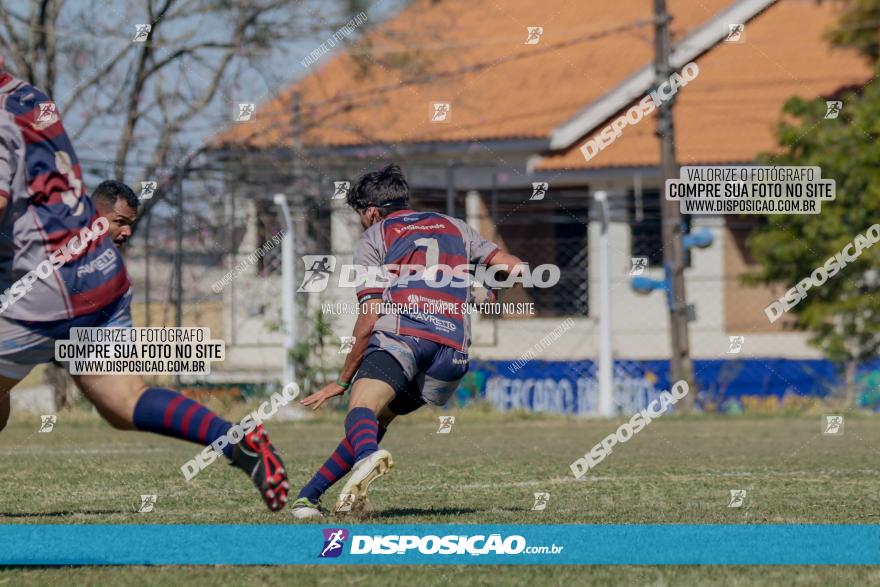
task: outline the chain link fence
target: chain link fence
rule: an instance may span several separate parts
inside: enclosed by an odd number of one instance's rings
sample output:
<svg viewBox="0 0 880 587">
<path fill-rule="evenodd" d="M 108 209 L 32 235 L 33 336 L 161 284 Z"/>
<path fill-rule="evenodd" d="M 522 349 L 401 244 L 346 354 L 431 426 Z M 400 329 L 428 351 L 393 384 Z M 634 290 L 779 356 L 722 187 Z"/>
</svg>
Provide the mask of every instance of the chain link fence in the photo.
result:
<svg viewBox="0 0 880 587">
<path fill-rule="evenodd" d="M 206 381 L 182 383 L 197 387 L 247 386 L 277 381 L 284 364 L 281 292 L 281 219 L 273 195 L 285 193 L 295 220 L 295 255 L 333 254 L 347 260 L 361 230 L 354 216 L 337 212 L 338 181 L 353 183 L 360 174 L 381 167 L 383 160 L 313 162 L 310 158 L 291 159 L 262 154 L 214 160 L 180 174 L 150 201 L 143 201 L 144 212 L 125 257 L 135 288 L 135 324 L 157 326 L 210 326 L 213 337 L 226 340 L 227 358 Z M 468 222 L 483 235 L 532 265 L 551 264 L 560 267 L 560 283 L 548 289 L 519 289 L 504 296 L 504 302 L 533 304 L 533 312 L 483 316 L 476 322 L 472 356 L 488 361 L 516 361 L 567 319 L 573 320 L 572 327 L 533 359 L 569 371 L 565 377 L 584 398 L 592 397 L 596 381 L 598 280 L 595 273 L 597 228 L 588 187 L 511 188 L 500 179 L 501 171 L 493 165 L 403 164 L 411 186 L 412 208 L 449 214 Z M 633 258 L 647 258 L 646 274 L 662 278 L 662 246 L 658 192 L 646 190 L 613 193 L 611 248 L 615 387 L 620 409 L 643 403 L 660 379 L 644 362 L 669 357 L 668 319 L 664 294 L 639 295 L 632 291 Z M 691 325 L 691 356 L 725 358 L 732 335 L 744 336 L 743 356 L 766 357 L 778 350 L 780 328 L 769 326 L 762 310 L 772 299 L 772 293 L 743 286 L 740 274 L 750 261 L 744 243 L 752 225 L 722 222 L 714 231 L 721 237 L 709 250 L 692 252 L 687 273 L 688 298 L 695 306 Z M 299 373 L 308 373 L 316 381 L 333 376 L 345 357 L 337 352 L 340 333 L 349 334 L 353 317 L 329 319 L 303 295 L 297 296 Z M 788 342 L 805 356 L 811 352 L 802 338 Z M 305 268 L 301 262 L 296 265 L 295 283 L 302 283 Z M 583 399 L 578 410 L 592 410 L 591 399 Z M 91 176 L 109 176 L 106 170 L 92 169 Z"/>
</svg>

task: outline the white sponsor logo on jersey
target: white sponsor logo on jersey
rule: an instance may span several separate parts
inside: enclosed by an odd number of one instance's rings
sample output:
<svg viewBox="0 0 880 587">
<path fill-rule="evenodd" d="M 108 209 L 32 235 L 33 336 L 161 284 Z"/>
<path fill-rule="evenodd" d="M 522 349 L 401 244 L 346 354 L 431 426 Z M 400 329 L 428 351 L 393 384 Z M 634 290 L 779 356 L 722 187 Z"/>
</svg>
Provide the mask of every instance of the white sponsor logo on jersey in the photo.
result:
<svg viewBox="0 0 880 587">
<path fill-rule="evenodd" d="M 107 249 L 105 252 L 85 265 L 81 266 L 77 270 L 77 277 L 81 277 L 84 275 L 90 274 L 96 271 L 101 271 L 107 276 L 115 265 L 115 252 L 111 249 Z"/>
</svg>

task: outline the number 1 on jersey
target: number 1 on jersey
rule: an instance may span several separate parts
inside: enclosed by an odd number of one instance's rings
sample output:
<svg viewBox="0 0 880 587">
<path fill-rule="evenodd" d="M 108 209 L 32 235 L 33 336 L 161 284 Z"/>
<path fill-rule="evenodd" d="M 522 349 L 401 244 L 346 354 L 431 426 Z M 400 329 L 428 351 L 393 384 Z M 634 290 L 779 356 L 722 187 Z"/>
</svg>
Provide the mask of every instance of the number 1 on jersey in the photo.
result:
<svg viewBox="0 0 880 587">
<path fill-rule="evenodd" d="M 418 247 L 424 246 L 426 249 L 425 257 L 426 261 L 426 269 L 424 273 L 424 281 L 432 281 L 436 280 L 436 273 L 438 269 L 439 261 L 439 244 L 435 238 L 419 238 L 413 242 Z"/>
</svg>

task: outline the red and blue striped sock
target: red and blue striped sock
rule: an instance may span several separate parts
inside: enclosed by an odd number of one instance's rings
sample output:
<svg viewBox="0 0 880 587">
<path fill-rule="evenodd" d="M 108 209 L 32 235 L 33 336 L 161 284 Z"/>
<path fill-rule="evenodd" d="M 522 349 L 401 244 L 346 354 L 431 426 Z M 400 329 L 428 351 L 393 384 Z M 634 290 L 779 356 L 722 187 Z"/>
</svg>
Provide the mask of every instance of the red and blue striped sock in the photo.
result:
<svg viewBox="0 0 880 587">
<path fill-rule="evenodd" d="M 378 421 L 373 411 L 364 407 L 358 407 L 350 410 L 345 420 L 346 438 L 351 446 L 356 462 L 378 450 Z"/>
<path fill-rule="evenodd" d="M 174 391 L 160 388 L 147 388 L 138 400 L 134 410 L 133 423 L 137 429 L 186 440 L 208 446 L 218 438 L 226 434 L 231 427 L 231 423 L 219 417 L 201 404 Z M 230 443 L 222 449 L 227 457 L 231 458 L 234 444 Z"/>
<path fill-rule="evenodd" d="M 337 481 L 350 471 L 356 461 L 352 448 L 347 438 L 343 438 L 341 442 L 330 457 L 298 494 L 298 498 L 307 497 L 312 503 L 317 503 L 323 494 Z M 379 430 L 377 436 L 377 443 L 381 441 L 386 431 L 385 427 L 379 425 Z"/>
</svg>

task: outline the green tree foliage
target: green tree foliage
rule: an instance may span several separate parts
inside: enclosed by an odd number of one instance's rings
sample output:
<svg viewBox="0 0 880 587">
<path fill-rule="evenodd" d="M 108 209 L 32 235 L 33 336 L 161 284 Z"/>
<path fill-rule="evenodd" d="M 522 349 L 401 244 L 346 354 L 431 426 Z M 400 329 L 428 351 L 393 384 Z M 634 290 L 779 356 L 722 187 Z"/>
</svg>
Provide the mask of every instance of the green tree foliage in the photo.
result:
<svg viewBox="0 0 880 587">
<path fill-rule="evenodd" d="M 880 145 L 877 140 L 880 129 L 880 83 L 875 82 L 837 98 L 843 101 L 842 111 L 836 119 L 826 119 L 826 96 L 809 100 L 798 97 L 790 98 L 783 107 L 783 120 L 776 130 L 781 152 L 760 156 L 764 164 L 781 165 L 819 166 L 823 177 L 836 180 L 836 201 L 824 202 L 820 215 L 775 215 L 753 233 L 747 244 L 761 268 L 748 277 L 749 281 L 791 287 L 814 271 L 870 227 L 880 221 Z M 811 340 L 829 359 L 846 363 L 848 385 L 851 393 L 856 363 L 877 357 L 880 339 L 880 249 L 880 245 L 863 250 L 862 255 L 821 286 L 808 291 L 808 296 L 788 312 L 795 317 L 794 328 L 812 332 Z M 880 20 L 880 0 L 851 0 L 837 27 L 827 34 L 835 45 L 853 47 L 874 61 L 878 56 L 878 24 Z M 854 25 L 872 22 L 872 28 Z"/>
<path fill-rule="evenodd" d="M 846 8 L 837 25 L 826 33 L 826 37 L 834 46 L 842 47 L 855 48 L 875 64 L 880 58 L 880 0 L 848 0 Z"/>
</svg>

